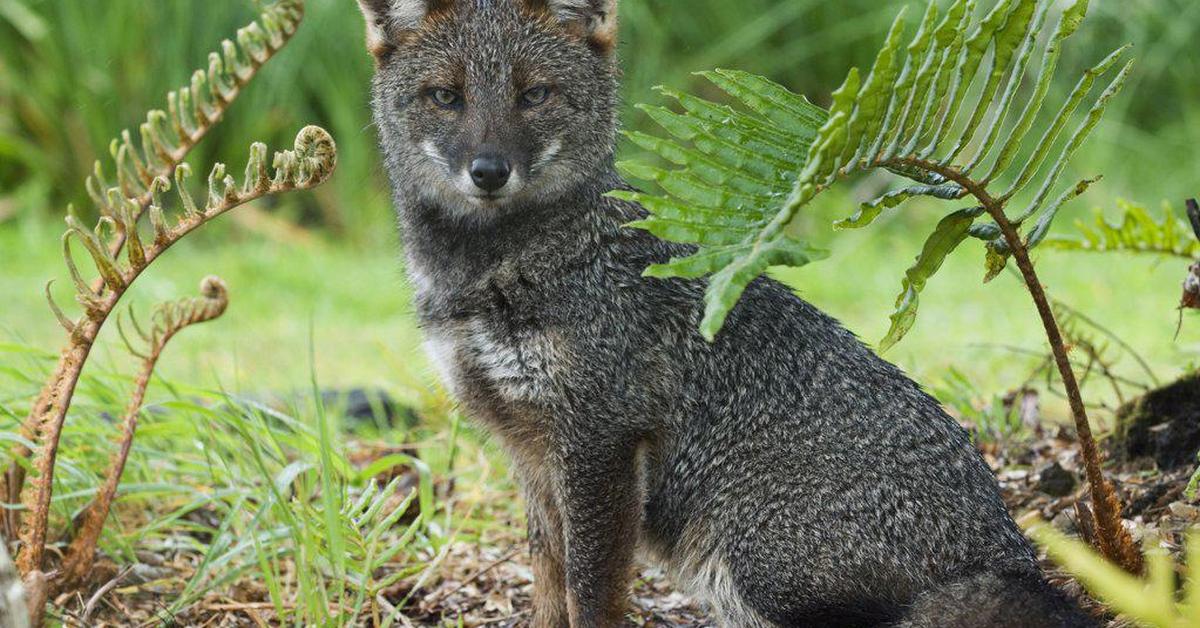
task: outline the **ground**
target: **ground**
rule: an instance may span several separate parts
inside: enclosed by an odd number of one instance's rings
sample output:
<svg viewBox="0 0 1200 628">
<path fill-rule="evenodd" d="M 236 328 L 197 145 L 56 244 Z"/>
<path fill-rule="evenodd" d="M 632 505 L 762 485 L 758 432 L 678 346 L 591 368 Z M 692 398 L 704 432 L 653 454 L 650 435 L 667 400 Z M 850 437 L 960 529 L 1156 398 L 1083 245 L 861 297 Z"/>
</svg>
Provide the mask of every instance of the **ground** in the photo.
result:
<svg viewBox="0 0 1200 628">
<path fill-rule="evenodd" d="M 529 615 L 532 580 L 520 518 L 512 507 L 518 497 L 512 489 L 476 494 L 460 505 L 474 516 L 491 522 L 477 538 L 450 542 L 428 560 L 433 570 L 398 582 L 381 595 L 403 611 L 404 617 L 397 625 L 432 626 L 524 626 Z M 1078 534 L 1073 506 L 1081 496 L 1087 502 L 1075 445 L 1069 429 L 1035 430 L 1023 439 L 981 444 L 981 453 L 997 473 L 1004 499 L 1014 514 L 1023 519 L 1036 515 L 1073 534 Z M 70 625 L 104 626 L 153 625 L 163 620 L 161 596 L 173 594 L 189 578 L 201 556 L 190 551 L 160 553 L 139 551 L 137 563 L 119 569 L 109 563 L 102 563 L 103 574 L 89 590 L 64 596 L 58 601 Z M 1192 470 L 1189 466 L 1170 473 L 1149 472 L 1145 458 L 1112 466 L 1112 476 L 1127 507 L 1122 516 L 1138 542 L 1154 538 L 1173 553 L 1181 551 L 1183 533 L 1200 521 L 1200 502 L 1184 494 Z M 274 607 L 263 584 L 246 579 L 228 590 L 210 593 L 182 614 L 172 616 L 177 625 L 222 626 L 251 626 L 276 625 Z M 643 571 L 635 584 L 629 617 L 630 625 L 681 628 L 714 626 L 701 605 L 673 591 L 668 581 L 651 571 Z M 1078 584 L 1048 562 L 1044 562 L 1053 582 L 1073 594 L 1095 614 L 1103 616 L 1104 609 L 1083 594 Z M 363 618 L 364 625 L 371 625 L 369 616 Z M 1113 627 L 1126 625 L 1114 620 Z"/>
</svg>

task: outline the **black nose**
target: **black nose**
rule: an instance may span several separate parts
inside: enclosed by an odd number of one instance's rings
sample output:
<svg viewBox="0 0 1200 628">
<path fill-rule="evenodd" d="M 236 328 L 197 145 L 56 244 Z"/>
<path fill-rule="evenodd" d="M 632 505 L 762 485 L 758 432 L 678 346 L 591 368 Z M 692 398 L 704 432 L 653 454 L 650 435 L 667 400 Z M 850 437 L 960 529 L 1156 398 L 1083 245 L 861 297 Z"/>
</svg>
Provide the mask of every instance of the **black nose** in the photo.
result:
<svg viewBox="0 0 1200 628">
<path fill-rule="evenodd" d="M 510 165 L 505 159 L 497 155 L 488 155 L 479 156 L 470 164 L 470 176 L 477 187 L 488 192 L 494 192 L 504 187 L 508 181 L 511 173 Z"/>
</svg>

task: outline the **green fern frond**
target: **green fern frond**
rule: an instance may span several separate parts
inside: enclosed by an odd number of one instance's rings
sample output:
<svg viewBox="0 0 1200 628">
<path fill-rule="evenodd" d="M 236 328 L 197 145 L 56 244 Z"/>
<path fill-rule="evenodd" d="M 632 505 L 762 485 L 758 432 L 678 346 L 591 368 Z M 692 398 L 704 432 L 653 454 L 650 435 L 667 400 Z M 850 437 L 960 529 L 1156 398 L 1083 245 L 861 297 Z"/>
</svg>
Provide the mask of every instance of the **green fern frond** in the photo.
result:
<svg viewBox="0 0 1200 628">
<path fill-rule="evenodd" d="M 1126 252 L 1178 257 L 1190 260 L 1200 259 L 1200 243 L 1187 222 L 1175 215 L 1167 203 L 1163 203 L 1163 213 L 1161 219 L 1156 219 L 1145 207 L 1122 200 L 1116 201 L 1123 214 L 1119 223 L 1114 224 L 1106 220 L 1102 212 L 1097 211 L 1091 224 L 1080 220 L 1075 221 L 1079 237 L 1052 237 L 1044 240 L 1044 246 L 1059 250 L 1097 252 Z"/>
<path fill-rule="evenodd" d="M 826 112 L 771 81 L 741 72 L 721 70 L 701 74 L 743 106 L 736 109 L 664 89 L 682 108 L 681 114 L 661 107 L 642 107 L 671 138 L 629 133 L 631 141 L 675 166 L 672 170 L 633 161 L 620 164 L 626 175 L 656 183 L 662 194 L 614 192 L 615 197 L 641 202 L 652 216 L 633 224 L 666 239 L 697 246 L 694 255 L 648 268 L 648 277 L 710 277 L 701 332 L 712 341 L 748 284 L 773 265 L 804 265 L 824 255 L 804 242 L 797 216 L 825 190 L 847 177 L 880 168 L 915 182 L 862 205 L 855 215 L 834 224 L 838 229 L 866 227 L 885 211 L 919 196 L 955 201 L 973 195 L 972 208 L 953 212 L 944 218 L 905 277 L 884 348 L 896 343 L 915 321 L 920 291 L 948 255 L 970 237 L 985 241 L 989 276 L 1003 268 L 1011 254 L 1000 225 L 977 222 L 985 214 L 1017 231 L 1028 248 L 1042 243 L 1061 205 L 1081 194 L 1095 179 L 1082 181 L 1053 198 L 1068 162 L 1099 122 L 1109 102 L 1122 88 L 1131 66 L 1127 63 L 1113 76 L 1071 136 L 1059 138 L 1098 80 L 1109 75 L 1127 50 L 1121 47 L 1085 73 L 1035 143 L 1028 137 L 1042 113 L 1064 41 L 1078 29 L 1086 13 L 1089 0 L 1076 0 L 1064 10 L 1046 44 L 1038 43 L 1055 0 L 997 0 L 977 19 L 975 0 L 953 0 L 942 15 L 936 1 L 930 2 L 914 35 L 905 42 L 904 11 L 897 16 L 870 70 L 851 69 Z M 1004 211 L 1014 196 L 1032 189 L 1026 206 L 1011 219 Z M 1038 67 L 1031 94 L 1018 98 L 1031 66 Z"/>
</svg>

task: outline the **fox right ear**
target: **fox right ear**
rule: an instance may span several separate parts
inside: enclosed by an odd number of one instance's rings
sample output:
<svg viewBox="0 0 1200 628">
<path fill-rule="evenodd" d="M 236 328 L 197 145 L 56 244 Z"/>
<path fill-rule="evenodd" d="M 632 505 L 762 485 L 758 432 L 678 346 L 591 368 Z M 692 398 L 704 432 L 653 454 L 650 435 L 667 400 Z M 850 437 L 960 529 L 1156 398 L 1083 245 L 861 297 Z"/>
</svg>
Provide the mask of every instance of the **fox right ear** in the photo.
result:
<svg viewBox="0 0 1200 628">
<path fill-rule="evenodd" d="M 405 33 L 417 29 L 428 15 L 447 9 L 453 0 L 357 0 L 366 20 L 366 41 L 368 50 L 377 58 L 384 56 L 403 38 Z"/>
</svg>

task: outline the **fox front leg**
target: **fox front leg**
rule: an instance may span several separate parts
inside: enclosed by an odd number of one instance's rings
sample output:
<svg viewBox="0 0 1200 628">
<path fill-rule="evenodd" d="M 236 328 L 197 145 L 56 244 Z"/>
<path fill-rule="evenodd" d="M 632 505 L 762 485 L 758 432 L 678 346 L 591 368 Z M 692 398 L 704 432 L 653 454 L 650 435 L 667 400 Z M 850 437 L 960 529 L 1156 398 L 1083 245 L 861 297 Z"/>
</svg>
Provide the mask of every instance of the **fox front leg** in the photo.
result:
<svg viewBox="0 0 1200 628">
<path fill-rule="evenodd" d="M 562 485 L 561 502 L 566 554 L 567 601 L 571 628 L 614 628 L 622 624 L 632 575 L 632 562 L 642 514 L 635 447 L 613 442 L 598 444 L 594 441 L 566 451 Z"/>
<path fill-rule="evenodd" d="M 553 494 L 546 491 L 530 490 L 527 496 L 527 515 L 530 549 L 534 579 L 533 613 L 532 628 L 569 628 L 566 586 L 565 553 L 561 518 Z"/>
</svg>

